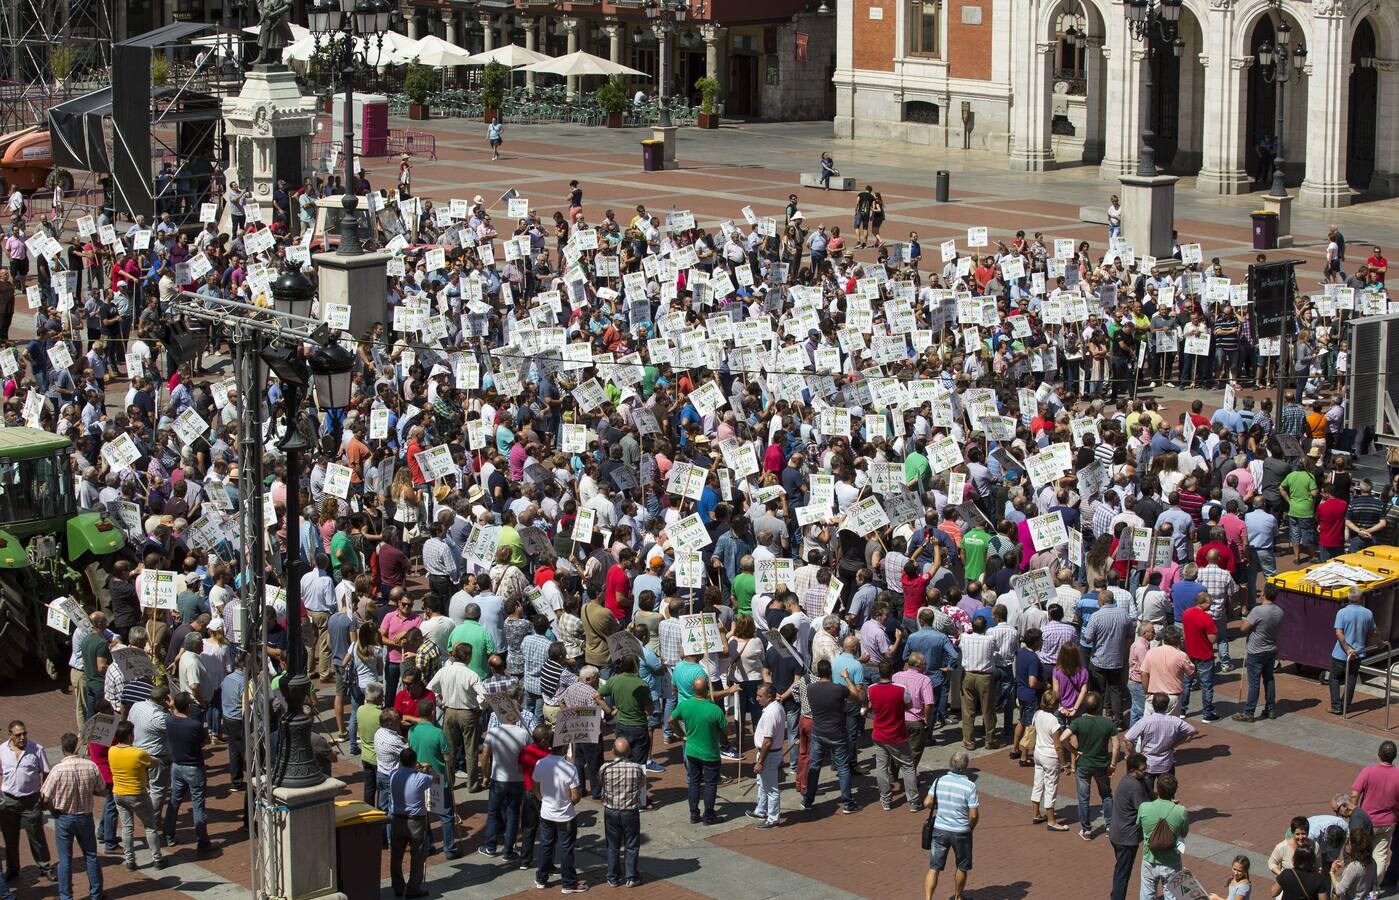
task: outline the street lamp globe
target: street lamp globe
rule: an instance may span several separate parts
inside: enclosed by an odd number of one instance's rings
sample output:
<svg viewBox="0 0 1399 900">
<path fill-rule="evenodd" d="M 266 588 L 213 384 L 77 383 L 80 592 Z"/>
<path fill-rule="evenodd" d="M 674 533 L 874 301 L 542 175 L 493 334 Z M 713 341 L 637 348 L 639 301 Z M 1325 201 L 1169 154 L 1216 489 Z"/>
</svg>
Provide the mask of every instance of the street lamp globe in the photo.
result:
<svg viewBox="0 0 1399 900">
<path fill-rule="evenodd" d="M 1167 22 L 1175 22 L 1179 20 L 1182 10 L 1183 0 L 1160 0 L 1160 16 Z"/>
<path fill-rule="evenodd" d="M 1279 50 L 1285 51 L 1285 48 L 1290 44 L 1291 27 L 1286 20 L 1282 20 L 1279 24 L 1276 30 L 1276 42 Z"/>
<path fill-rule="evenodd" d="M 339 3 L 334 0 L 318 0 L 308 11 L 308 22 L 309 30 L 316 34 L 329 34 L 339 30 L 341 22 L 341 9 Z"/>
<path fill-rule="evenodd" d="M 1268 41 L 1264 41 L 1257 47 L 1257 58 L 1259 65 L 1265 68 L 1270 67 L 1274 61 L 1274 52 L 1272 44 Z"/>
<path fill-rule="evenodd" d="M 351 405 L 352 377 L 354 358 L 350 351 L 335 342 L 322 346 L 311 354 L 307 361 L 315 386 L 317 407 L 323 411 L 342 409 Z"/>
<path fill-rule="evenodd" d="M 315 287 L 307 277 L 297 269 L 287 269 L 270 286 L 274 309 L 280 313 L 309 318 L 315 294 Z"/>
</svg>

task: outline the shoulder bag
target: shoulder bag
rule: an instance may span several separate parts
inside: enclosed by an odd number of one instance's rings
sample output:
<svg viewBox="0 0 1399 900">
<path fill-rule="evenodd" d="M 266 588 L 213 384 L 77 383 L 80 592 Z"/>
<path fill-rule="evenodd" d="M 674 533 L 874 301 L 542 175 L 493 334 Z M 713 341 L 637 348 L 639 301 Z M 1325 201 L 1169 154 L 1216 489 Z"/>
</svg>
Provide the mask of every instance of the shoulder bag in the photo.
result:
<svg viewBox="0 0 1399 900">
<path fill-rule="evenodd" d="M 932 838 L 937 810 L 937 797 L 936 790 L 940 777 L 933 782 L 928 795 L 932 798 L 929 804 L 929 813 L 922 827 L 921 846 L 923 850 L 930 850 L 932 845 Z"/>
</svg>

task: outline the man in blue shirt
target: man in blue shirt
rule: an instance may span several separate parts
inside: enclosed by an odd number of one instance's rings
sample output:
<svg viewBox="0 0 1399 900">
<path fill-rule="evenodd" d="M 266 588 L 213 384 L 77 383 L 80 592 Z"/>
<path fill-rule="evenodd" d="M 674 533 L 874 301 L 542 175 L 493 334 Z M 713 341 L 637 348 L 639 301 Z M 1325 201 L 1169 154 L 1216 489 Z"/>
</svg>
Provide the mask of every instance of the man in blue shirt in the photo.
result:
<svg viewBox="0 0 1399 900">
<path fill-rule="evenodd" d="M 1363 591 L 1352 587 L 1347 605 L 1337 612 L 1334 622 L 1335 643 L 1331 656 L 1330 701 L 1332 714 L 1341 715 L 1353 700 L 1362 653 L 1368 643 L 1370 635 L 1376 630 L 1376 623 L 1373 613 L 1363 605 Z M 1341 683 L 1344 678 L 1346 689 L 1344 707 L 1341 698 Z"/>
<path fill-rule="evenodd" d="M 1198 568 L 1193 562 L 1181 567 L 1181 580 L 1173 585 L 1170 593 L 1172 602 L 1175 623 L 1179 624 L 1182 620 L 1184 612 L 1193 607 L 1199 594 L 1208 590 L 1197 580 Z"/>
<path fill-rule="evenodd" d="M 846 728 L 849 759 L 854 760 L 859 737 L 863 729 L 863 716 L 861 710 L 868 687 L 865 677 L 864 666 L 859 657 L 861 652 L 859 636 L 847 633 L 842 642 L 843 652 L 832 659 L 832 681 L 838 684 L 845 684 L 844 673 L 849 673 L 849 680 L 860 693 L 861 702 L 846 704 Z"/>
<path fill-rule="evenodd" d="M 428 892 L 422 886 L 427 847 L 428 823 L 425 798 L 432 785 L 432 778 L 419 767 L 416 752 L 410 747 L 406 747 L 399 753 L 399 766 L 389 777 L 390 853 L 391 880 L 394 896 L 414 898 L 427 896 Z M 403 873 L 403 854 L 405 849 L 409 850 L 410 868 L 406 889 Z"/>
<path fill-rule="evenodd" d="M 1266 507 L 1266 502 L 1260 494 L 1253 497 L 1253 509 L 1245 515 L 1245 523 L 1248 541 L 1246 579 L 1248 605 L 1250 609 L 1255 605 L 1257 586 L 1257 573 L 1261 571 L 1265 577 L 1271 577 L 1277 570 L 1274 552 L 1274 544 L 1278 528 L 1278 520 Z"/>
<path fill-rule="evenodd" d="M 308 644 L 316 650 L 317 671 L 323 682 L 329 683 L 332 677 L 331 650 L 328 628 L 329 619 L 338 607 L 334 589 L 334 583 L 329 574 L 330 562 L 327 554 L 317 553 L 315 557 L 316 568 L 301 577 L 300 588 L 303 607 L 306 611 L 311 632 L 308 636 Z M 312 656 L 308 651 L 308 669 L 312 661 Z"/>
<path fill-rule="evenodd" d="M 959 655 L 949 636 L 934 627 L 936 613 L 932 608 L 924 607 L 918 611 L 917 619 L 919 627 L 905 642 L 903 659 L 907 660 L 911 653 L 916 652 L 923 654 L 926 664 L 926 673 L 932 684 L 935 700 L 935 712 L 929 724 L 930 729 L 941 725 L 946 718 L 948 706 L 948 677 L 959 661 Z"/>
<path fill-rule="evenodd" d="M 972 837 L 979 820 L 979 796 L 977 786 L 966 775 L 969 765 L 969 755 L 960 749 L 950 759 L 950 771 L 935 780 L 929 791 L 927 803 L 932 803 L 936 811 L 932 832 L 929 870 L 925 878 L 924 896 L 929 897 L 935 895 L 940 874 L 945 867 L 949 850 L 955 855 L 956 869 L 954 875 L 955 897 L 963 897 L 967 876 L 972 868 Z"/>
</svg>

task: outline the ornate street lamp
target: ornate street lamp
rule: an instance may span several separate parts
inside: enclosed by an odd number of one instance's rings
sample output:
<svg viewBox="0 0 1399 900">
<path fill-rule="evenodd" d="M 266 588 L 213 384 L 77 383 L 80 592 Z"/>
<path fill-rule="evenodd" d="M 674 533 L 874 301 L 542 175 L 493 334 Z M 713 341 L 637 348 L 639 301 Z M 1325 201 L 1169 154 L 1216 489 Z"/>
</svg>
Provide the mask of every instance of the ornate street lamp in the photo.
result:
<svg viewBox="0 0 1399 900">
<path fill-rule="evenodd" d="M 1292 28 L 1286 20 L 1280 20 L 1275 31 L 1276 45 L 1267 41 L 1260 44 L 1256 52 L 1256 59 L 1265 82 L 1276 86 L 1275 99 L 1275 153 L 1272 180 L 1269 197 L 1286 197 L 1283 149 L 1283 136 L 1285 124 L 1285 87 L 1294 76 L 1299 80 L 1304 72 L 1307 55 L 1306 47 L 1299 43 L 1289 55 Z"/>
<path fill-rule="evenodd" d="M 359 235 L 357 208 L 358 203 L 354 167 L 354 121 L 353 86 L 356 63 L 369 64 L 382 54 L 394 10 L 387 0 L 316 0 L 308 12 L 308 22 L 317 52 L 332 48 L 333 67 L 339 76 L 344 97 L 343 104 L 342 138 L 345 192 L 342 199 L 344 213 L 340 224 L 341 238 L 338 253 L 345 255 L 360 255 L 364 252 Z M 356 38 L 361 44 L 356 48 Z"/>
<path fill-rule="evenodd" d="M 690 7 L 688 0 L 646 0 L 645 5 L 646 14 L 652 21 L 652 28 L 659 42 L 658 73 L 659 86 L 658 97 L 658 127 L 670 127 L 672 123 L 669 106 L 669 73 L 670 35 L 675 31 L 675 22 L 684 22 Z"/>
<path fill-rule="evenodd" d="M 1124 7 L 1129 31 L 1135 40 L 1146 43 L 1147 62 L 1144 89 L 1147 102 L 1146 124 L 1142 131 L 1137 176 L 1156 177 L 1154 124 L 1156 102 L 1154 76 L 1156 53 L 1151 40 L 1155 36 L 1170 44 L 1175 55 L 1180 58 L 1185 44 L 1176 34 L 1184 0 L 1125 0 Z"/>
</svg>

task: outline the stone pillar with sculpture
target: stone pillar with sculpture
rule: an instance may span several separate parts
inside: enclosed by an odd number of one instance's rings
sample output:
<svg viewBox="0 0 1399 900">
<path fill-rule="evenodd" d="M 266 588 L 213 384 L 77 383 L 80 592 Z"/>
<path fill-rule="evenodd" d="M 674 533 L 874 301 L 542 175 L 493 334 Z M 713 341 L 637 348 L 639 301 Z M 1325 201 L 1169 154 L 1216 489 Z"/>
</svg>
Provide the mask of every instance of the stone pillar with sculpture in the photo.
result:
<svg viewBox="0 0 1399 900">
<path fill-rule="evenodd" d="M 579 48 L 579 30 L 580 20 L 572 16 L 568 16 L 561 19 L 561 26 L 567 37 L 567 53 L 571 54 L 577 52 Z M 567 76 L 566 96 L 571 99 L 575 97 L 577 89 L 577 76 Z"/>
<path fill-rule="evenodd" d="M 295 188 L 311 172 L 312 140 L 316 130 L 315 98 L 302 95 L 293 72 L 280 63 L 255 65 L 248 70 L 240 93 L 222 100 L 222 110 L 231 157 L 228 169 L 228 180 L 251 194 L 246 204 L 249 221 L 260 220 L 270 224 L 273 219 L 273 192 L 279 179 L 286 181 L 289 188 Z M 226 204 L 220 223 L 221 230 L 231 229 L 231 218 Z M 293 172 L 287 164 L 288 159 L 300 161 Z"/>
</svg>

